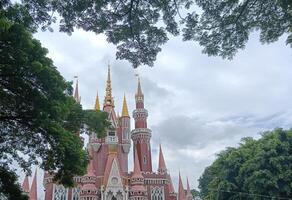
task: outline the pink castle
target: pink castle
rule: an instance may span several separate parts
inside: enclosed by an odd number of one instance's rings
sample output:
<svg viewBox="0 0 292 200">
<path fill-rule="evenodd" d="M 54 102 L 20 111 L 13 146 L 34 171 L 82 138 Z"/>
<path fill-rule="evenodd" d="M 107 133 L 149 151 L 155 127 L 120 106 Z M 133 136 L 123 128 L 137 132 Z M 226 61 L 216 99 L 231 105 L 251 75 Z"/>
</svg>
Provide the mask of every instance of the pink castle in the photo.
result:
<svg viewBox="0 0 292 200">
<path fill-rule="evenodd" d="M 112 95 L 110 68 L 109 67 L 106 88 L 106 93 L 103 106 L 103 111 L 108 113 L 108 119 L 112 125 L 108 128 L 106 137 L 102 138 L 97 138 L 95 134 L 90 135 L 87 147 L 90 157 L 90 161 L 87 170 L 87 174 L 81 177 L 75 177 L 76 187 L 72 188 L 66 188 L 53 182 L 53 177 L 45 172 L 44 178 L 45 196 L 45 200 L 191 200 L 192 196 L 190 190 L 189 184 L 187 181 L 187 189 L 185 192 L 182 182 L 180 174 L 179 179 L 178 193 L 175 192 L 170 175 L 167 169 L 161 147 L 159 149 L 159 162 L 157 171 L 152 171 L 151 142 L 151 131 L 147 126 L 148 111 L 144 107 L 144 95 L 141 88 L 140 80 L 138 78 L 138 85 L 135 97 L 136 104 L 136 108 L 133 112 L 133 116 L 135 123 L 135 127 L 131 132 L 130 118 L 125 96 L 124 96 L 121 116 L 116 115 L 114 101 Z M 131 145 L 131 140 L 133 141 L 134 163 L 134 167 L 133 171 L 129 172 L 128 165 L 128 158 Z M 37 200 L 36 188 L 36 184 L 32 184 L 30 200 Z M 80 102 L 80 98 L 78 90 L 78 83 L 77 81 L 74 96 L 75 100 Z M 97 94 L 95 106 L 95 110 L 100 110 L 99 98 Z M 28 182 L 27 178 L 24 180 L 23 189 L 29 193 L 28 188 Z"/>
</svg>

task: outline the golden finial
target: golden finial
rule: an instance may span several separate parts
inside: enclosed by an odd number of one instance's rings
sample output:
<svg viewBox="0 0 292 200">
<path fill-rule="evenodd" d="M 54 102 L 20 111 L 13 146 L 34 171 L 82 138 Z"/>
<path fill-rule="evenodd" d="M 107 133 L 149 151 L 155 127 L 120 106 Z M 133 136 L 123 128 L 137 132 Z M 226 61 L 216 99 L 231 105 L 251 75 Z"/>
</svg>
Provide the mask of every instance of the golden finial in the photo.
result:
<svg viewBox="0 0 292 200">
<path fill-rule="evenodd" d="M 106 93 L 104 101 L 104 106 L 114 106 L 114 103 L 112 95 L 111 79 L 110 69 L 110 65 L 108 65 L 108 74 L 106 86 Z"/>
<path fill-rule="evenodd" d="M 98 92 L 97 92 L 95 104 L 95 110 L 100 111 L 100 106 L 99 101 Z"/>
<path fill-rule="evenodd" d="M 124 93 L 123 105 L 122 110 L 122 117 L 129 117 L 128 109 L 125 95 Z"/>
</svg>

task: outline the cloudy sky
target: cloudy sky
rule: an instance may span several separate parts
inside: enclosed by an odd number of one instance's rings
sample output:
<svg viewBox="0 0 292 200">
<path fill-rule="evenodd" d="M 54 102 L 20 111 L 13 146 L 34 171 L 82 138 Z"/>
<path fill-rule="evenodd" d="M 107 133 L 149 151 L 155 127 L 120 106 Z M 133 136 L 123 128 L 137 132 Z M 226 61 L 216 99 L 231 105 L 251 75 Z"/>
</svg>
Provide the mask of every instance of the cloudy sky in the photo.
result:
<svg viewBox="0 0 292 200">
<path fill-rule="evenodd" d="M 138 84 L 134 73 L 139 73 L 145 97 L 145 106 L 149 112 L 149 125 L 153 132 L 152 138 L 153 168 L 157 170 L 158 144 L 162 144 L 167 165 L 176 185 L 179 169 L 184 179 L 188 176 L 192 187 L 198 187 L 198 179 L 206 166 L 210 165 L 214 161 L 217 153 L 229 146 L 237 146 L 243 136 L 259 137 L 259 133 L 277 127 L 292 127 L 292 49 L 285 45 L 285 36 L 277 42 L 269 45 L 261 45 L 258 41 L 258 33 L 253 34 L 245 50 L 239 52 L 232 61 L 224 60 L 218 57 L 209 57 L 201 53 L 202 48 L 195 43 L 189 42 L 182 42 L 180 38 L 173 38 L 164 46 L 153 67 L 142 66 L 135 71 L 127 61 L 120 61 L 115 59 L 115 46 L 107 43 L 105 36 L 77 30 L 71 36 L 61 33 L 40 32 L 35 35 L 49 51 L 49 55 L 65 79 L 72 80 L 75 75 L 79 76 L 80 91 L 84 108 L 93 108 L 97 89 L 101 102 L 104 98 L 107 64 L 110 60 L 112 71 L 113 94 L 116 104 L 116 111 L 121 111 L 122 97 L 125 92 L 130 111 L 134 110 L 134 95 Z"/>
</svg>

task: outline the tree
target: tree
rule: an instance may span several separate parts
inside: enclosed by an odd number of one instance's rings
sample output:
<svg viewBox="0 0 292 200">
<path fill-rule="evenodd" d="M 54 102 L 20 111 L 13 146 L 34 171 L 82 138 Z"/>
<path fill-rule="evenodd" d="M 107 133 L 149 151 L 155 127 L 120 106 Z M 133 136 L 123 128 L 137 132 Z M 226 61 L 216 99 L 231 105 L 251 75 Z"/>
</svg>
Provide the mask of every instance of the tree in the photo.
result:
<svg viewBox="0 0 292 200">
<path fill-rule="evenodd" d="M 200 194 L 198 190 L 194 189 L 191 190 L 191 192 L 194 200 L 195 198 L 195 200 L 198 199 L 200 196 Z"/>
<path fill-rule="evenodd" d="M 165 1 L 157 0 L 117 0 L 102 1 L 100 0 L 84 0 L 64 1 L 23 0 L 21 4 L 16 3 L 12 4 L 9 0 L 5 0 L 0 6 L 6 17 L 15 22 L 21 22 L 27 26 L 31 31 L 35 31 L 40 27 L 44 30 L 48 29 L 52 30 L 50 25 L 58 20 L 60 24 L 60 30 L 69 34 L 73 32 L 75 28 L 81 28 L 86 31 L 91 31 L 97 34 L 104 33 L 107 37 L 108 42 L 112 43 L 117 46 L 116 58 L 121 59 L 125 59 L 131 62 L 135 68 L 143 64 L 153 66 L 155 60 L 157 55 L 161 50 L 161 46 L 167 42 L 170 35 L 177 36 L 182 32 L 183 40 L 197 41 L 203 48 L 203 52 L 213 56 L 217 55 L 231 59 L 239 49 L 243 49 L 249 38 L 250 33 L 256 30 L 260 31 L 260 39 L 262 43 L 268 43 L 276 41 L 282 34 L 289 33 L 287 43 L 292 44 L 292 4 L 290 0 L 228 0 L 224 1 L 212 0 L 169 0 Z M 56 12 L 59 18 L 54 17 Z"/>
<path fill-rule="evenodd" d="M 97 133 L 99 137 L 105 135 L 105 128 L 109 125 L 106 113 L 91 110 L 87 111 L 82 110 L 81 105 L 74 100 L 72 96 L 72 87 L 70 82 L 66 82 L 57 70 L 52 61 L 46 56 L 48 51 L 41 46 L 40 42 L 32 38 L 31 33 L 27 31 L 24 25 L 19 23 L 14 22 L 5 17 L 1 10 L 0 17 L 0 153 L 0 168 L 1 172 L 0 185 L 1 192 L 12 199 L 19 199 L 12 196 L 19 193 L 17 184 L 9 189 L 6 188 L 14 184 L 16 175 L 10 168 L 11 164 L 16 162 L 26 173 L 30 173 L 30 167 L 34 164 L 39 164 L 44 169 L 55 174 L 55 180 L 66 186 L 73 186 L 73 177 L 79 175 L 83 175 L 86 171 L 88 160 L 87 152 L 83 148 L 83 142 L 76 134 L 80 129 L 83 131 L 93 131 Z M 87 130 L 82 128 L 84 123 L 88 126 Z M 8 190 L 2 190 L 1 187 L 5 188 Z M 3 175 L 11 178 L 5 178 Z"/>
<path fill-rule="evenodd" d="M 250 138 L 244 138 L 238 148 L 229 148 L 218 155 L 218 157 L 211 166 L 207 167 L 199 180 L 199 184 L 200 194 L 203 199 L 254 199 L 254 200 L 266 198 L 292 198 L 292 159 L 291 155 L 292 149 L 292 130 L 275 129 L 274 131 L 264 133 L 261 139 L 257 140 Z"/>
<path fill-rule="evenodd" d="M 286 33 L 290 34 L 286 42 L 291 44 L 292 30 L 292 3 L 288 0 L 235 0 L 221 1 L 213 0 L 201 1 L 197 0 L 196 3 L 203 11 L 201 15 L 199 16 L 194 13 L 188 16 L 186 22 L 186 27 L 183 34 L 185 40 L 191 40 L 198 41 L 200 45 L 204 47 L 203 52 L 213 56 L 213 55 L 231 59 L 239 49 L 243 49 L 249 38 L 250 33 L 254 31 L 260 31 L 260 41 L 263 43 L 269 43 L 277 41 L 279 37 Z"/>
</svg>

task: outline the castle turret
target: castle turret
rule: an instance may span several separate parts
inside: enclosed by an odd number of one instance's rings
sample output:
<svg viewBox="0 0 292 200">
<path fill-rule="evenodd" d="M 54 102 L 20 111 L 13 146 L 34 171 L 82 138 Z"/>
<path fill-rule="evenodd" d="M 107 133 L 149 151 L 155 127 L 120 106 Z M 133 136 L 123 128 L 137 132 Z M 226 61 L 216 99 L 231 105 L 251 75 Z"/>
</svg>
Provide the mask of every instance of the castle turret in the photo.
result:
<svg viewBox="0 0 292 200">
<path fill-rule="evenodd" d="M 147 200 L 147 192 L 146 188 L 144 184 L 144 178 L 141 172 L 137 151 L 135 151 L 134 162 L 134 170 L 131 176 L 130 180 L 131 184 L 130 193 L 130 200 Z"/>
<path fill-rule="evenodd" d="M 98 191 L 95 185 L 96 181 L 96 177 L 93 170 L 93 165 L 91 149 L 89 149 L 90 159 L 87 169 L 87 174 L 84 176 L 83 176 L 81 181 L 83 185 L 80 192 L 80 200 L 97 200 L 98 198 L 98 194 L 97 196 Z"/>
<path fill-rule="evenodd" d="M 130 118 L 128 110 L 128 108 L 125 95 L 124 94 L 123 102 L 122 113 L 120 118 L 119 119 L 120 125 L 119 123 L 120 129 L 120 135 L 119 137 L 121 141 L 122 150 L 122 154 L 120 156 L 120 161 L 122 170 L 124 173 L 128 173 L 128 155 L 131 147 L 130 132 Z"/>
<path fill-rule="evenodd" d="M 151 130 L 147 128 L 147 122 L 148 112 L 144 107 L 144 96 L 141 87 L 140 79 L 138 79 L 138 85 L 137 92 L 135 96 L 136 104 L 136 108 L 133 112 L 133 117 L 135 121 L 135 128 L 131 133 L 131 137 L 133 141 L 134 145 L 134 149 L 138 150 L 137 151 L 140 166 L 142 171 L 151 172 L 152 172 L 152 168 L 151 149 L 150 143 L 151 135 Z"/>
</svg>

